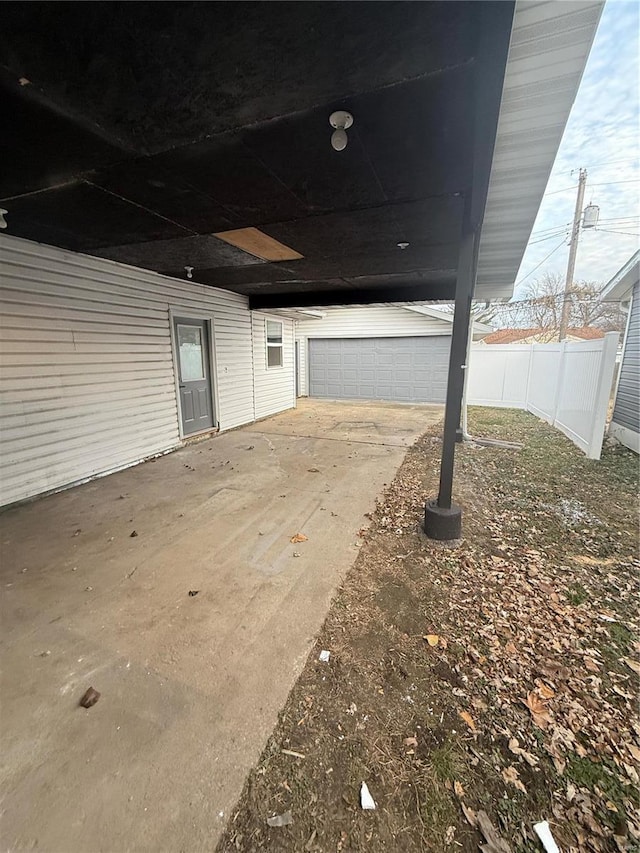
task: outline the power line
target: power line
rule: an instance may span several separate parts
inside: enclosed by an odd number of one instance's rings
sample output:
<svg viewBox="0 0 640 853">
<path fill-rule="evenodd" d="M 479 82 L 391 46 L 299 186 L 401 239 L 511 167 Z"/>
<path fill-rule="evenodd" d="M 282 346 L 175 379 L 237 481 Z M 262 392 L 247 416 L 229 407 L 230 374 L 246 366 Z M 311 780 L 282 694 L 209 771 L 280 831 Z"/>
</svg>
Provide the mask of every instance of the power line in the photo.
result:
<svg viewBox="0 0 640 853">
<path fill-rule="evenodd" d="M 630 183 L 636 183 L 640 182 L 640 177 L 635 179 L 628 179 L 616 181 L 589 183 L 588 187 L 601 186 L 605 186 Z M 544 196 L 545 197 L 577 189 L 577 183 L 576 185 L 545 193 Z"/>
<path fill-rule="evenodd" d="M 635 179 L 629 179 L 616 181 L 593 183 L 589 183 L 589 187 L 598 186 L 607 186 L 612 185 L 632 183 L 636 183 L 640 182 L 640 177 Z"/>
<path fill-rule="evenodd" d="M 547 229 L 532 233 L 530 238 L 539 238 L 547 236 L 550 234 L 559 233 L 565 230 L 570 227 L 570 223 L 564 223 L 566 224 L 556 226 L 552 228 Z"/>
<path fill-rule="evenodd" d="M 505 308 L 509 308 L 514 306 L 537 305 L 548 305 L 552 302 L 558 306 L 566 302 L 576 305 L 599 301 L 599 297 L 606 286 L 606 283 L 600 290 L 589 293 L 570 291 L 568 296 L 565 297 L 565 293 L 551 293 L 540 296 L 514 300 L 510 302 L 497 304 Z"/>
<path fill-rule="evenodd" d="M 539 238 L 538 240 L 530 241 L 527 246 L 533 246 L 546 241 L 554 238 L 558 236 L 563 232 L 555 232 L 545 237 Z M 569 233 L 568 229 L 564 229 L 564 233 L 563 235 L 566 239 Z"/>
<path fill-rule="evenodd" d="M 598 220 L 598 225 L 603 223 L 612 224 L 617 224 L 619 225 L 623 223 L 637 223 L 640 219 L 639 215 L 632 217 L 608 218 L 602 218 Z"/>
<path fill-rule="evenodd" d="M 554 254 L 560 248 L 566 244 L 564 238 L 561 243 L 556 246 L 544 259 L 525 276 L 517 282 L 515 283 L 514 288 L 518 286 L 528 278 Z"/>
<path fill-rule="evenodd" d="M 545 197 L 548 196 L 557 194 L 571 190 L 577 189 L 577 185 L 572 185 L 574 186 L 564 188 L 550 192 L 544 193 Z"/>
<path fill-rule="evenodd" d="M 635 233 L 619 231 L 604 229 L 597 228 L 594 229 L 602 233 L 618 234 L 626 236 L 636 237 L 640 237 L 640 233 Z"/>
<path fill-rule="evenodd" d="M 634 163 L 639 161 L 639 157 L 631 157 L 622 159 L 610 161 L 602 161 L 599 163 L 589 165 L 589 169 L 597 168 L 603 166 L 616 165 L 622 163 L 634 162 Z"/>
<path fill-rule="evenodd" d="M 548 232 L 555 231 L 571 226 L 571 222 L 566 222 L 555 226 L 551 226 L 547 228 L 532 232 L 531 236 L 533 237 L 548 233 Z"/>
</svg>

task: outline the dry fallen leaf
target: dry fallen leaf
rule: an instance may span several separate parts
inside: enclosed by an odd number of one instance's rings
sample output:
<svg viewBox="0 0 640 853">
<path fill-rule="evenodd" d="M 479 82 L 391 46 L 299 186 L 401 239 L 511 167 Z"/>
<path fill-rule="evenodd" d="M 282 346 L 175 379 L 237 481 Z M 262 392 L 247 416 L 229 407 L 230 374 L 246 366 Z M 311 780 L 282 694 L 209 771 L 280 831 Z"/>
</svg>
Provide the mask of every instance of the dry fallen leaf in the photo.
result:
<svg viewBox="0 0 640 853">
<path fill-rule="evenodd" d="M 465 794 L 464 788 L 460 782 L 456 780 L 453 784 L 454 793 L 458 798 L 462 799 Z"/>
<path fill-rule="evenodd" d="M 621 658 L 625 664 L 633 671 L 640 676 L 640 662 L 631 659 L 627 657 Z"/>
<path fill-rule="evenodd" d="M 632 756 L 635 761 L 640 763 L 640 749 L 633 744 L 628 744 L 627 747 Z"/>
<path fill-rule="evenodd" d="M 458 711 L 460 718 L 468 725 L 471 730 L 475 732 L 477 728 L 474 721 L 469 712 L 465 711 Z"/>
<path fill-rule="evenodd" d="M 437 634 L 429 634 L 424 636 L 424 638 L 431 647 L 437 646 L 440 638 Z"/>
<path fill-rule="evenodd" d="M 552 699 L 555 695 L 555 691 L 543 682 L 539 682 L 538 689 L 540 696 L 544 699 Z"/>
<path fill-rule="evenodd" d="M 524 705 L 530 710 L 534 724 L 542 729 L 546 729 L 551 720 L 549 713 L 546 706 L 547 702 L 538 695 L 537 691 L 530 691 L 525 699 L 521 699 Z"/>
<path fill-rule="evenodd" d="M 295 544 L 303 542 L 308 541 L 308 537 L 304 534 L 302 533 L 298 533 L 291 537 L 290 542 L 293 544 Z"/>
<path fill-rule="evenodd" d="M 477 824 L 487 843 L 480 845 L 480 850 L 484 853 L 511 853 L 511 848 L 507 842 L 501 838 L 496 829 L 491 822 L 486 812 L 480 810 L 477 814 Z"/>
<path fill-rule="evenodd" d="M 554 681 L 565 681 L 571 676 L 571 670 L 567 667 L 554 661 L 547 661 L 539 665 L 539 671 L 544 675 Z"/>
<path fill-rule="evenodd" d="M 539 760 L 536 756 L 526 751 L 519 746 L 519 741 L 515 738 L 511 738 L 509 741 L 508 746 L 511 752 L 520 757 L 521 757 L 532 767 L 538 764 Z"/>
<path fill-rule="evenodd" d="M 503 769 L 502 774 L 504 781 L 515 786 L 519 790 L 526 794 L 526 789 L 523 783 L 520 781 L 518 771 L 514 766 Z"/>
<path fill-rule="evenodd" d="M 477 815 L 475 811 L 464 804 L 464 802 L 461 802 L 461 807 L 466 819 L 472 828 L 477 828 Z"/>
</svg>

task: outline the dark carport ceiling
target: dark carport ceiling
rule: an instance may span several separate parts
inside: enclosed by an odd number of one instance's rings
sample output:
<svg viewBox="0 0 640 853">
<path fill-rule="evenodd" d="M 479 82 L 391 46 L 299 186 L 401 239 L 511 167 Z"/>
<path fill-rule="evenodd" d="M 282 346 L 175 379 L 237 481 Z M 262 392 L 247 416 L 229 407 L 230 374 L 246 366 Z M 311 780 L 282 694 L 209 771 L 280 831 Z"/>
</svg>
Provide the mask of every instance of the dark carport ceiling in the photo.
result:
<svg viewBox="0 0 640 853">
<path fill-rule="evenodd" d="M 453 293 L 465 197 L 470 193 L 474 161 L 488 167 L 514 6 L 510 2 L 166 3 L 4 3 L 1 39 L 3 128 L 0 205 L 9 210 L 7 233 L 183 277 L 185 265 L 194 266 L 193 280 L 251 295 L 255 304 L 311 302 L 397 298 L 447 298 Z M 304 256 L 294 261 L 266 262 L 213 236 L 217 232 L 254 226 Z M 348 109 L 356 119 L 344 152 L 331 149 L 328 116 L 335 109 Z M 475 143 L 474 117 L 479 107 L 491 116 Z"/>
</svg>

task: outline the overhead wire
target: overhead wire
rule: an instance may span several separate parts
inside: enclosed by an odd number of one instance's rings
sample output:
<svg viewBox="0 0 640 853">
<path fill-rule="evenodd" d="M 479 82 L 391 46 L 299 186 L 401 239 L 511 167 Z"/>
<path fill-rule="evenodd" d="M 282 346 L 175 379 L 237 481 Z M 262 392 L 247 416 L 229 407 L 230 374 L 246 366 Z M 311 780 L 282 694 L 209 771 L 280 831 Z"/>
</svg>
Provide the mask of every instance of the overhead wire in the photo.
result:
<svg viewBox="0 0 640 853">
<path fill-rule="evenodd" d="M 556 232 L 528 243 L 528 246 L 532 246 L 556 237 L 560 236 L 561 232 Z M 565 239 L 569 236 L 570 231 L 566 228 L 563 235 Z"/>
<path fill-rule="evenodd" d="M 612 223 L 620 224 L 624 222 L 634 223 L 640 221 L 640 216 L 633 216 L 631 217 L 607 218 L 602 218 L 598 219 L 598 224 L 605 223 L 614 224 Z"/>
<path fill-rule="evenodd" d="M 591 164 L 587 167 L 590 169 L 597 168 L 603 166 L 614 165 L 622 163 L 633 162 L 639 162 L 640 160 L 637 156 L 633 156 L 635 157 L 631 157 L 610 161 L 602 161 L 599 163 Z"/>
<path fill-rule="evenodd" d="M 517 282 L 515 283 L 514 288 L 519 286 L 522 283 L 528 278 L 553 255 L 556 251 L 566 244 L 564 237 L 560 244 L 559 244 L 538 264 L 525 276 Z"/>
<path fill-rule="evenodd" d="M 640 178 L 636 178 L 634 179 L 629 179 L 614 181 L 593 183 L 589 182 L 588 187 L 600 186 L 605 186 L 622 184 L 633 183 L 640 183 Z"/>
<path fill-rule="evenodd" d="M 567 191 L 576 189 L 578 185 L 573 185 L 573 186 L 560 189 L 545 193 L 544 196 L 548 196 L 558 194 L 563 192 L 567 192 Z"/>
<path fill-rule="evenodd" d="M 640 233 L 636 233 L 620 231 L 606 229 L 597 228 L 594 229 L 602 233 L 618 234 L 626 236 L 636 237 L 640 237 Z"/>
<path fill-rule="evenodd" d="M 531 237 L 536 238 L 547 236 L 554 233 L 559 233 L 571 227 L 571 223 L 564 223 L 566 224 L 556 226 L 552 228 L 547 229 L 536 232 L 532 232 Z"/>
<path fill-rule="evenodd" d="M 640 182 L 640 178 L 636 178 L 634 179 L 629 179 L 613 181 L 592 183 L 592 182 L 587 183 L 589 187 L 598 186 L 606 186 L 619 184 L 634 183 Z M 543 195 L 545 197 L 577 189 L 578 184 L 548 192 Z"/>
</svg>

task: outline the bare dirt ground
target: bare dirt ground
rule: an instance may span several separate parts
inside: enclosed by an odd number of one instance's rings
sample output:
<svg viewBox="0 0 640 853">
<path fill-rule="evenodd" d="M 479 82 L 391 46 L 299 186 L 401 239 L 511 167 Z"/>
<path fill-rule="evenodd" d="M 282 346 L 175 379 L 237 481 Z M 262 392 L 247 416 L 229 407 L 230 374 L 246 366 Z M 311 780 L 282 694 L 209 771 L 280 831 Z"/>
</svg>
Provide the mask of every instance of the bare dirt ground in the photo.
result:
<svg viewBox="0 0 640 853">
<path fill-rule="evenodd" d="M 639 851 L 638 771 L 640 728 L 637 715 L 638 673 L 637 457 L 623 448 L 606 447 L 601 462 L 588 461 L 565 437 L 528 414 L 478 408 L 470 413 L 472 433 L 525 442 L 521 452 L 467 445 L 457 451 L 457 500 L 464 506 L 464 541 L 454 549 L 433 545 L 419 532 L 425 498 L 434 495 L 440 446 L 437 427 L 421 438 L 409 451 L 396 478 L 380 500 L 368 529 L 362 529 L 362 551 L 335 599 L 316 644 L 218 846 L 218 853 L 237 851 L 367 851 L 477 851 L 500 853 L 541 849 L 532 824 L 546 818 L 562 851 Z M 375 812 L 360 809 L 360 787 L 365 780 L 377 805 Z M 273 815 L 284 815 L 285 826 L 268 826 Z M 329 663 L 318 660 L 322 649 L 331 651 Z"/>
</svg>

